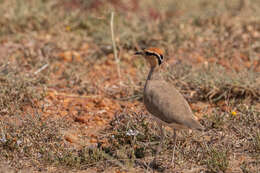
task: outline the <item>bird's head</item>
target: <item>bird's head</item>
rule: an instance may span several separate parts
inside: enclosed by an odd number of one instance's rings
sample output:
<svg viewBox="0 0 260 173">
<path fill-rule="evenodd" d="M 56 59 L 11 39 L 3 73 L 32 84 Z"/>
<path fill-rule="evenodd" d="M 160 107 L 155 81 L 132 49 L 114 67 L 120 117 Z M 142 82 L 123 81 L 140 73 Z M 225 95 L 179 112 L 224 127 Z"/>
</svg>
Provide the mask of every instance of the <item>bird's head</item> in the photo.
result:
<svg viewBox="0 0 260 173">
<path fill-rule="evenodd" d="M 141 51 L 136 52 L 135 55 L 142 55 L 149 63 L 153 68 L 159 66 L 163 63 L 164 56 L 163 55 L 163 51 L 161 49 L 157 48 L 148 48 L 146 49 L 145 49 Z"/>
</svg>

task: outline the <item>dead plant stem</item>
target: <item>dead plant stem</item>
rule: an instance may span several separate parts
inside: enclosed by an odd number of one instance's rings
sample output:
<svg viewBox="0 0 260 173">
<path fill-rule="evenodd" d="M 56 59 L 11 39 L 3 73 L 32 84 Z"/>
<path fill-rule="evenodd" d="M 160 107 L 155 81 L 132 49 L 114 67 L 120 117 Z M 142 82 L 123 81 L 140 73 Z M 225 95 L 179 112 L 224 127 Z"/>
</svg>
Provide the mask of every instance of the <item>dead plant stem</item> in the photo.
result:
<svg viewBox="0 0 260 173">
<path fill-rule="evenodd" d="M 113 51 L 116 63 L 117 63 L 117 69 L 118 77 L 120 81 L 120 85 L 121 83 L 121 79 L 120 64 L 120 60 L 119 60 L 117 51 L 116 46 L 114 35 L 114 24 L 113 26 L 114 22 L 114 12 L 111 12 L 110 25 L 111 31 L 112 43 L 113 47 Z"/>
</svg>

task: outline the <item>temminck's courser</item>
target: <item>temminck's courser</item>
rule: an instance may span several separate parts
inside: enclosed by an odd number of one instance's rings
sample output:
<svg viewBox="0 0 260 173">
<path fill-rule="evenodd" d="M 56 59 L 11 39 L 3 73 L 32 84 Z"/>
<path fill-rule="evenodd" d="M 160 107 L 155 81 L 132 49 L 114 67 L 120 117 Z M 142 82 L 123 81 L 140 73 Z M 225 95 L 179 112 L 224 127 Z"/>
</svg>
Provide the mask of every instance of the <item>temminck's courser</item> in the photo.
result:
<svg viewBox="0 0 260 173">
<path fill-rule="evenodd" d="M 159 71 L 160 66 L 163 62 L 164 57 L 162 49 L 156 48 L 150 48 L 134 53 L 137 55 L 142 55 L 150 65 L 150 71 L 146 80 L 143 93 L 144 103 L 145 106 L 150 113 L 157 121 L 160 127 L 161 131 L 161 141 L 159 147 L 161 149 L 161 143 L 164 138 L 164 133 L 161 125 L 166 125 L 174 129 L 174 147 L 172 161 L 173 163 L 174 157 L 174 152 L 176 143 L 176 129 L 187 129 L 204 130 L 203 126 L 196 120 L 189 105 L 184 97 L 175 89 L 173 85 L 171 85 L 161 78 Z M 157 155 L 159 149 L 157 149 Z"/>
</svg>

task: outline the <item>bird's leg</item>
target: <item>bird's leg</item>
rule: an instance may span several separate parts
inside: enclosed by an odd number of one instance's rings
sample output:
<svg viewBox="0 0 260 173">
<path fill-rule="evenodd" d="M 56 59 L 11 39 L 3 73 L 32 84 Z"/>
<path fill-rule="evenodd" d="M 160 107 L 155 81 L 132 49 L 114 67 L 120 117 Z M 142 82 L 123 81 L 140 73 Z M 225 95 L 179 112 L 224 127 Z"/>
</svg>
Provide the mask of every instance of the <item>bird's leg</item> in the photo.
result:
<svg viewBox="0 0 260 173">
<path fill-rule="evenodd" d="M 171 164 L 175 163 L 174 162 L 175 156 L 176 142 L 176 131 L 174 128 L 173 140 L 174 138 L 174 146 L 172 154 Z"/>
<path fill-rule="evenodd" d="M 160 141 L 158 146 L 157 147 L 155 159 L 155 164 L 158 156 L 158 155 L 160 152 L 162 148 L 162 143 L 164 139 L 165 135 L 164 130 L 161 123 L 158 123 L 160 130 Z"/>
</svg>

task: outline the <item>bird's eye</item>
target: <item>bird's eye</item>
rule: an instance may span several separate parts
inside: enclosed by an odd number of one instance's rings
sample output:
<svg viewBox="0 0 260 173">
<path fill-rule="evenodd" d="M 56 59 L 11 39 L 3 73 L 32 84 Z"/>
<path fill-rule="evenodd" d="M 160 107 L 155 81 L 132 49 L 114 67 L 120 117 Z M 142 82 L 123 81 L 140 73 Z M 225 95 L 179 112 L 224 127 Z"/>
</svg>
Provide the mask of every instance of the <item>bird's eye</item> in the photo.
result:
<svg viewBox="0 0 260 173">
<path fill-rule="evenodd" d="M 160 55 L 160 59 L 163 60 L 164 58 L 164 56 L 162 55 Z"/>
<path fill-rule="evenodd" d="M 159 65 L 161 65 L 163 61 L 163 57 L 164 59 L 163 55 L 161 55 L 157 56 L 157 57 Z"/>
</svg>

